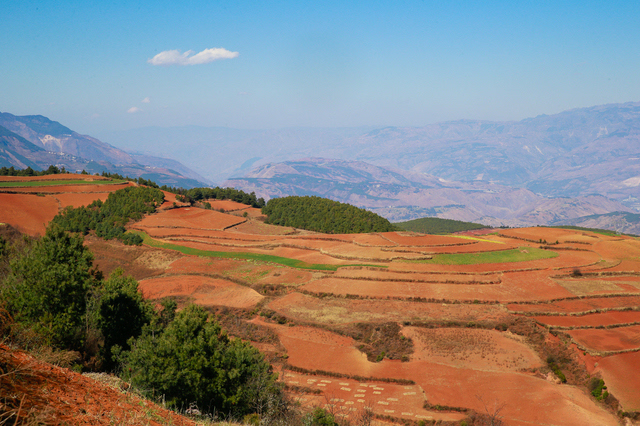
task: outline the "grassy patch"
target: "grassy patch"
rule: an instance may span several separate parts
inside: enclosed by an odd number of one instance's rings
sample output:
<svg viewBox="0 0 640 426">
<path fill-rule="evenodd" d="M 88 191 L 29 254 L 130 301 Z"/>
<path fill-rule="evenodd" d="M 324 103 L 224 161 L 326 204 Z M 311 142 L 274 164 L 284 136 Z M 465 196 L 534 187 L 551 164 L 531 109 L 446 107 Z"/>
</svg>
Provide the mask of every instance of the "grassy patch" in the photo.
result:
<svg viewBox="0 0 640 426">
<path fill-rule="evenodd" d="M 336 271 L 339 267 L 352 266 L 362 266 L 386 268 L 386 266 L 366 264 L 332 265 L 326 264 L 310 264 L 299 260 L 277 256 L 256 253 L 242 252 L 227 252 L 202 250 L 174 244 L 158 241 L 152 238 L 144 232 L 140 231 L 130 231 L 143 237 L 143 243 L 152 247 L 174 250 L 187 255 L 193 255 L 205 257 L 225 258 L 253 260 L 277 264 L 299 269 Z"/>
<path fill-rule="evenodd" d="M 89 185 L 112 184 L 116 184 L 125 182 L 127 181 L 121 180 L 96 180 L 92 181 L 84 180 L 44 180 L 42 181 L 0 181 L 0 188 L 23 187 L 55 186 L 68 185 Z"/>
<path fill-rule="evenodd" d="M 411 262 L 450 265 L 467 265 L 476 264 L 499 263 L 524 262 L 541 259 L 553 258 L 558 256 L 556 252 L 530 247 L 521 247 L 516 249 L 476 253 L 464 253 L 435 255 L 432 259 L 424 260 L 408 261 Z"/>
</svg>

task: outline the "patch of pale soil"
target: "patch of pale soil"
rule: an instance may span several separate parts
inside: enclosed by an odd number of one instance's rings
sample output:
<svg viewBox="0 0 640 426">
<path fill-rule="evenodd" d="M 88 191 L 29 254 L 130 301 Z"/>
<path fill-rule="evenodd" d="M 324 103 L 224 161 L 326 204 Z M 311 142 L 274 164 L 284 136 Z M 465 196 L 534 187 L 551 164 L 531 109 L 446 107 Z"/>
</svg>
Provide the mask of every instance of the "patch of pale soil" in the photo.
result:
<svg viewBox="0 0 640 426">
<path fill-rule="evenodd" d="M 532 349 L 525 344 L 522 337 L 511 333 L 492 330 L 461 328 L 445 328 L 429 329 L 417 327 L 404 327 L 402 333 L 407 337 L 411 338 L 414 343 L 414 352 L 412 359 L 444 364 L 456 367 L 490 371 L 518 371 L 523 369 L 538 368 L 544 364 Z"/>
<path fill-rule="evenodd" d="M 196 304 L 204 306 L 225 306 L 237 308 L 247 308 L 253 306 L 262 300 L 262 296 L 252 289 L 224 280 L 201 276 L 179 275 L 181 276 L 168 276 L 148 279 L 140 281 L 139 288 L 147 299 L 160 299 L 166 297 L 186 297 L 190 299 Z"/>
<path fill-rule="evenodd" d="M 387 300 L 359 300 L 339 298 L 318 298 L 294 292 L 270 302 L 268 307 L 287 317 L 300 321 L 330 324 L 344 324 L 358 322 L 392 322 L 415 321 L 433 322 L 452 321 L 460 322 L 477 321 L 492 321 L 497 322 L 503 319 L 506 314 L 506 309 L 500 305 L 476 304 L 450 304 L 414 302 Z"/>
<path fill-rule="evenodd" d="M 596 294 L 616 293 L 637 292 L 640 290 L 640 282 L 636 281 L 621 282 L 616 280 L 609 280 L 605 278 L 593 279 L 582 278 L 580 279 L 555 279 L 556 282 L 576 296 L 580 296 Z M 630 288 L 620 284 L 626 284 L 632 287 Z"/>
<path fill-rule="evenodd" d="M 143 253 L 137 258 L 137 262 L 146 267 L 153 269 L 161 269 L 163 270 L 167 268 L 175 261 L 183 257 L 180 253 L 172 250 L 158 250 L 154 251 L 147 251 Z"/>
</svg>

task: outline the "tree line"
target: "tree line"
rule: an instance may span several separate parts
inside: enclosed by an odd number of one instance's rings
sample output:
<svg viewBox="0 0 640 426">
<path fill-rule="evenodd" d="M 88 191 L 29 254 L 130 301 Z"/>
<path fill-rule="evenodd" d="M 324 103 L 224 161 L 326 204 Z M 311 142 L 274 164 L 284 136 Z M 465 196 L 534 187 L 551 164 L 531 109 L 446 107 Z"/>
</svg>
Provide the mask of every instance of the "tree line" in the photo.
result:
<svg viewBox="0 0 640 426">
<path fill-rule="evenodd" d="M 266 223 L 277 225 L 287 226 L 319 232 L 336 234 L 353 233 L 386 232 L 395 230 L 394 226 L 386 219 L 370 211 L 347 204 L 315 196 L 291 196 L 280 198 L 270 199 L 262 209 L 262 213 L 268 216 Z"/>
<path fill-rule="evenodd" d="M 142 238 L 136 234 L 126 232 L 125 225 L 130 221 L 140 220 L 146 214 L 155 212 L 156 208 L 164 202 L 164 194 L 160 189 L 139 186 L 124 188 L 110 193 L 106 201 L 96 200 L 89 205 L 76 208 L 69 206 L 53 218 L 52 224 L 65 231 L 81 233 L 85 235 L 90 231 L 96 231 L 97 236 L 106 239 L 116 238 L 127 244 L 142 244 Z"/>
</svg>

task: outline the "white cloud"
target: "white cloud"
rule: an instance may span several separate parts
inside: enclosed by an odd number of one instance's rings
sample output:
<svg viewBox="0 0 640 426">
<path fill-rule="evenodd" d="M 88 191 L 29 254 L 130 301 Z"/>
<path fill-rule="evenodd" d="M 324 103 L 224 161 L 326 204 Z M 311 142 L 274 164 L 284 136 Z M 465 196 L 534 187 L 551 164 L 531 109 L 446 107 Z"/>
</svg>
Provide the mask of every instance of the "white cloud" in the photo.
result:
<svg viewBox="0 0 640 426">
<path fill-rule="evenodd" d="M 126 111 L 129 113 L 136 113 L 140 111 L 142 111 L 137 107 L 132 107 Z"/>
<path fill-rule="evenodd" d="M 192 50 L 182 53 L 178 50 L 170 50 L 161 52 L 150 59 L 147 62 L 153 65 L 161 65 L 165 66 L 172 65 L 192 65 L 203 64 L 222 59 L 229 59 L 237 57 L 240 53 L 229 51 L 223 48 L 213 48 L 209 49 L 206 49 L 194 55 Z"/>
<path fill-rule="evenodd" d="M 140 102 L 145 103 L 150 103 L 150 98 L 148 97 L 146 97 Z"/>
</svg>

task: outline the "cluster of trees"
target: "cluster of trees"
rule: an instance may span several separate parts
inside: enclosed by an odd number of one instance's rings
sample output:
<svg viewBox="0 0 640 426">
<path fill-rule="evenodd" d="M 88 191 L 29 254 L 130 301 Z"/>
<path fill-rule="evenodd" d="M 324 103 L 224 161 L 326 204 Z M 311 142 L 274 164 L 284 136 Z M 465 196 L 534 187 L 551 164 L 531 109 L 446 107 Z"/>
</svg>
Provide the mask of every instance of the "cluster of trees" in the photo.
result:
<svg viewBox="0 0 640 426">
<path fill-rule="evenodd" d="M 79 351 L 82 355 L 82 367 L 100 371 L 122 370 L 123 378 L 151 397 L 163 396 L 169 405 L 175 408 L 185 408 L 195 403 L 200 410 L 207 413 L 221 412 L 239 419 L 248 414 L 263 412 L 261 417 L 266 418 L 274 405 L 286 406 L 285 395 L 264 357 L 250 344 L 229 337 L 209 314 L 200 307 L 190 306 L 176 314 L 176 302 L 165 300 L 157 311 L 138 291 L 138 283 L 118 270 L 107 279 L 92 268 L 92 254 L 83 244 L 83 235 L 68 233 L 56 226 L 50 226 L 42 239 L 10 243 L 1 237 L 0 264 L 8 266 L 0 269 L 0 306 L 14 318 L 11 324 L 0 324 L 12 336 L 18 339 L 28 334 L 37 334 L 40 344 L 63 350 Z"/>
<path fill-rule="evenodd" d="M 444 219 L 432 217 L 427 217 L 403 222 L 394 223 L 397 227 L 403 230 L 428 234 L 448 234 L 458 232 L 487 228 L 487 226 L 481 224 L 448 219 Z"/>
<path fill-rule="evenodd" d="M 270 200 L 262 209 L 263 214 L 268 215 L 267 223 L 326 233 L 355 233 L 386 232 L 395 230 L 394 226 L 386 219 L 372 212 L 347 204 L 315 196 L 289 196 L 291 197 L 275 198 Z"/>
<path fill-rule="evenodd" d="M 117 238 L 127 244 L 141 244 L 142 239 L 139 235 L 126 232 L 125 225 L 131 220 L 141 220 L 144 214 L 153 213 L 164 200 L 164 194 L 160 189 L 144 187 L 127 187 L 114 192 L 110 193 L 106 201 L 97 200 L 88 206 L 74 208 L 70 206 L 66 208 L 52 220 L 53 224 L 67 231 L 81 233 L 85 235 L 92 230 L 96 231 L 97 236 L 107 239 Z"/>
<path fill-rule="evenodd" d="M 223 200 L 227 199 L 254 207 L 261 208 L 265 206 L 265 200 L 262 198 L 258 198 L 254 192 L 248 193 L 232 188 L 224 188 L 216 187 L 214 188 L 194 188 L 186 190 L 181 188 L 170 191 L 177 194 L 178 201 L 185 202 L 192 204 L 199 201 L 213 199 Z"/>
<path fill-rule="evenodd" d="M 37 171 L 28 166 L 26 169 L 16 169 L 12 166 L 8 168 L 4 166 L 0 168 L 0 176 L 41 176 L 55 174 L 62 174 L 67 173 L 65 168 L 60 169 L 56 166 L 52 165 L 45 170 Z"/>
</svg>

